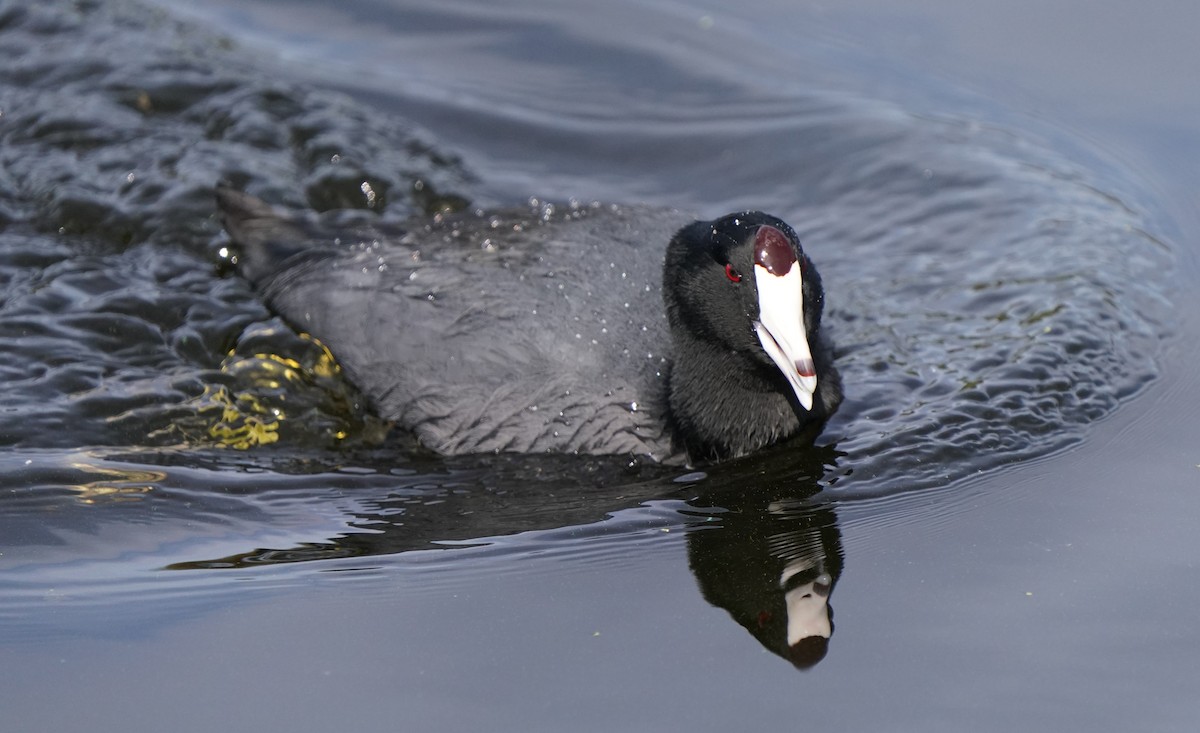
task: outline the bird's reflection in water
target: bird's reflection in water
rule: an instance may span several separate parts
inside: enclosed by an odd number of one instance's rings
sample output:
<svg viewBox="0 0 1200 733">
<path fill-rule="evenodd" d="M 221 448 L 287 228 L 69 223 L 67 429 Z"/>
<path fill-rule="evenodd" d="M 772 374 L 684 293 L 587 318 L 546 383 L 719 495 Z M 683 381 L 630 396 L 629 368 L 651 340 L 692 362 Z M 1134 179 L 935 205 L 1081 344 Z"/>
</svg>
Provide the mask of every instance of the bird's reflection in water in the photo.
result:
<svg viewBox="0 0 1200 733">
<path fill-rule="evenodd" d="M 842 571 L 843 559 L 839 529 L 833 507 L 812 498 L 820 488 L 816 480 L 792 477 L 768 480 L 757 486 L 728 487 L 707 492 L 689 502 L 695 519 L 688 536 L 689 563 L 706 601 L 726 610 L 764 646 L 801 669 L 809 669 L 825 657 L 834 628 L 830 595 Z M 808 476 L 820 477 L 820 466 L 812 466 Z"/>
<path fill-rule="evenodd" d="M 457 462 L 454 470 L 441 474 L 442 488 L 414 487 L 408 491 L 384 470 L 359 474 L 333 474 L 319 467 L 315 475 L 322 486 L 332 475 L 349 482 L 339 490 L 358 497 L 352 513 L 345 518 L 349 529 L 369 528 L 370 532 L 350 531 L 328 539 L 284 547 L 252 547 L 224 557 L 197 559 L 166 565 L 171 570 L 242 568 L 287 563 L 400 554 L 412 550 L 485 545 L 499 536 L 594 525 L 601 517 L 657 499 L 676 498 L 685 502 L 689 564 L 707 601 L 726 610 L 769 649 L 804 670 L 824 658 L 834 626 L 829 598 L 843 568 L 840 536 L 834 509 L 818 497 L 823 477 L 831 476 L 839 454 L 833 447 L 778 448 L 756 460 L 712 467 L 687 489 L 679 488 L 682 476 L 667 484 L 657 476 L 640 482 L 622 466 L 583 465 L 568 458 L 515 459 L 498 456 Z M 325 503 L 324 492 L 315 498 L 295 489 L 283 493 L 303 506 Z M 287 509 L 276 492 L 268 509 L 276 513 Z M 309 471 L 300 464 L 285 479 L 292 482 Z M 497 475 L 506 477 L 502 493 L 489 488 Z M 428 469 L 418 475 L 424 483 L 431 474 Z"/>
</svg>

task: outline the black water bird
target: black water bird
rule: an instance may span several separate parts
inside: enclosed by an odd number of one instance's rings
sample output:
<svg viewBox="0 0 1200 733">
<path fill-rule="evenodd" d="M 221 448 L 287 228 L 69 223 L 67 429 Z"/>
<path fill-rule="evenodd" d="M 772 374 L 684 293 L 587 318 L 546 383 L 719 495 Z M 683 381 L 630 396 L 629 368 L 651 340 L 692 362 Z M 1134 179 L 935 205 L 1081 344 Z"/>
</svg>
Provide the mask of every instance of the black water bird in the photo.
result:
<svg viewBox="0 0 1200 733">
<path fill-rule="evenodd" d="M 841 385 L 821 323 L 824 298 L 820 277 L 790 226 L 761 212 L 736 213 L 711 221 L 693 221 L 678 212 L 635 207 L 574 207 L 560 213 L 545 205 L 518 212 L 450 214 L 397 229 L 366 222 L 340 223 L 281 213 L 253 196 L 222 186 L 217 197 L 226 229 L 238 249 L 238 269 L 287 322 L 325 343 L 380 416 L 414 432 L 426 447 L 447 455 L 489 452 L 627 454 L 674 462 L 718 460 L 745 455 L 785 439 L 815 436 L 842 399 Z"/>
</svg>

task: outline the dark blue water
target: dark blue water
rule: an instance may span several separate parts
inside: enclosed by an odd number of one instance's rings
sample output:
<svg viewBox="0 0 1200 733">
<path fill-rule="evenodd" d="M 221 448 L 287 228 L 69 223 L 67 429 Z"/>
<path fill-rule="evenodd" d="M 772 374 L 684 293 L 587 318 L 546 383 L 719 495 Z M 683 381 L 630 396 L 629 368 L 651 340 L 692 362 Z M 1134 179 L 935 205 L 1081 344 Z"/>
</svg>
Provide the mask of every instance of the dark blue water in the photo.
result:
<svg viewBox="0 0 1200 733">
<path fill-rule="evenodd" d="M 1195 399 L 1197 101 L 1189 9 L 1041 6 L 808 9 L 764 2 L 736 10 L 698 4 L 436 4 L 259 2 L 152 10 L 133 4 L 0 5 L 0 337 L 3 341 L 0 477 L 0 716 L 12 730 L 319 729 L 356 724 L 452 729 L 723 729 L 761 724 L 859 729 L 1190 729 L 1194 718 L 1197 460 L 1191 435 Z M 211 188 L 222 177 L 290 208 L 352 209 L 393 221 L 441 210 L 572 200 L 676 206 L 709 216 L 748 206 L 775 211 L 794 225 L 823 273 L 848 401 L 813 451 L 774 452 L 697 474 L 612 460 L 431 457 L 379 422 L 320 345 L 287 329 L 221 264 Z M 832 585 L 833 633 L 817 664 L 799 672 L 786 641 L 809 611 L 788 590 L 810 576 Z"/>
</svg>

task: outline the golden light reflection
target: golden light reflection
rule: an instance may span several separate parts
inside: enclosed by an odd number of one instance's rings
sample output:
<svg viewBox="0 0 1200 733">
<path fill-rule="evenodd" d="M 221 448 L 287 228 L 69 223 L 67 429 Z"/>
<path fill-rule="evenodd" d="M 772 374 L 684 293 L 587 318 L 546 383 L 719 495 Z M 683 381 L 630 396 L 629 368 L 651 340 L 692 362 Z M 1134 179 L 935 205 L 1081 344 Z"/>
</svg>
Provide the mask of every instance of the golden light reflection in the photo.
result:
<svg viewBox="0 0 1200 733">
<path fill-rule="evenodd" d="M 220 411 L 220 419 L 208 427 L 208 436 L 220 446 L 242 449 L 273 443 L 279 440 L 278 430 L 285 415 L 281 409 L 269 407 L 260 398 L 249 392 L 234 393 L 224 386 L 206 385 L 204 393 L 196 400 L 200 413 Z"/>
<path fill-rule="evenodd" d="M 278 442 L 280 425 L 287 419 L 286 403 L 293 385 L 308 385 L 340 376 L 341 370 L 332 353 L 322 342 L 307 334 L 301 333 L 297 336 L 311 348 L 304 361 L 274 353 L 258 352 L 249 356 L 239 355 L 236 350 L 231 350 L 219 368 L 222 373 L 231 377 L 247 388 L 235 391 L 224 385 L 207 385 L 204 392 L 196 401 L 200 413 L 219 413 L 219 419 L 208 427 L 207 435 L 221 447 L 244 449 Z M 338 431 L 337 439 L 343 438 L 346 431 Z"/>
<path fill-rule="evenodd" d="M 219 366 L 219 378 L 207 380 L 200 394 L 188 401 L 189 414 L 178 417 L 169 426 L 155 433 L 155 438 L 182 437 L 187 444 L 199 444 L 241 450 L 277 443 L 293 434 L 302 440 L 314 434 L 339 442 L 359 433 L 353 431 L 365 418 L 354 390 L 342 377 L 342 370 L 329 349 L 317 339 L 305 333 L 295 333 L 281 326 L 253 328 L 242 334 L 239 344 L 228 352 Z"/>
<path fill-rule="evenodd" d="M 141 469 L 119 469 L 96 466 L 85 462 L 78 461 L 71 464 L 73 468 L 86 475 L 94 475 L 103 478 L 76 484 L 68 484 L 68 488 L 75 492 L 77 500 L 86 504 L 106 503 L 128 501 L 137 501 L 154 490 L 155 485 L 165 480 L 166 476 L 164 472 Z"/>
</svg>

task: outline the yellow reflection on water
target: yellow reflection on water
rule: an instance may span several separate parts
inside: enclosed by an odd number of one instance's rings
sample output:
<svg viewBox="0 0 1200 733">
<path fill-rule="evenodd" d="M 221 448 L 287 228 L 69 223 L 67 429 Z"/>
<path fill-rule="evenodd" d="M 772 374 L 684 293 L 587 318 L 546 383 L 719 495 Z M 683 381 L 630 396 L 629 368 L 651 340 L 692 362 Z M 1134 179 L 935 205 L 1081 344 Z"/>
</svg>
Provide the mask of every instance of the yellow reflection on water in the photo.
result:
<svg viewBox="0 0 1200 733">
<path fill-rule="evenodd" d="M 98 466 L 81 461 L 76 461 L 71 464 L 74 469 L 85 475 L 98 477 L 93 480 L 66 486 L 76 493 L 76 499 L 82 503 L 91 504 L 139 500 L 154 490 L 155 485 L 165 480 L 166 476 L 164 472 L 142 469 L 122 469 Z"/>
<path fill-rule="evenodd" d="M 248 355 L 231 349 L 219 368 L 221 373 L 232 378 L 232 384 L 208 384 L 192 404 L 198 415 L 204 418 L 203 434 L 220 447 L 242 450 L 278 442 L 281 428 L 289 415 L 288 405 L 297 408 L 297 412 L 311 411 L 321 392 L 336 392 L 340 385 L 328 383 L 341 377 L 341 369 L 330 350 L 321 342 L 308 334 L 295 334 L 304 345 L 297 357 L 261 350 Z M 255 338 L 273 338 L 272 329 L 263 329 Z M 348 432 L 339 429 L 332 437 L 342 441 Z"/>
</svg>

